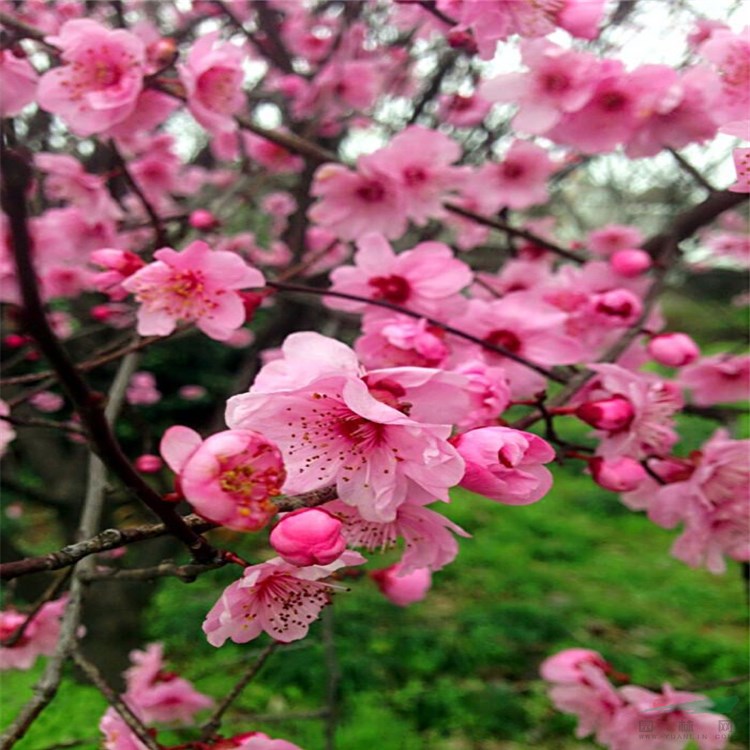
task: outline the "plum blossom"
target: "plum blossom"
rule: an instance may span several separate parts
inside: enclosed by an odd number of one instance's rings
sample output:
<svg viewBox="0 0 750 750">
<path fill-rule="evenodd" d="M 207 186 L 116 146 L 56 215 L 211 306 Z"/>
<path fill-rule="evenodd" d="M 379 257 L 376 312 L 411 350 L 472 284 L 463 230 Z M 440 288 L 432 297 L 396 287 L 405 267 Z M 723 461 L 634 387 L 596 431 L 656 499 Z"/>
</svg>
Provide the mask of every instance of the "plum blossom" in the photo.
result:
<svg viewBox="0 0 750 750">
<path fill-rule="evenodd" d="M 727 403 L 746 399 L 750 388 L 750 356 L 720 354 L 699 359 L 681 370 L 678 379 L 679 385 L 688 390 L 692 401 L 699 406 L 708 406 L 719 403 Z"/>
<path fill-rule="evenodd" d="M 187 94 L 187 106 L 191 113 L 200 124 L 211 132 L 233 131 L 236 127 L 233 117 L 243 106 L 244 100 L 242 85 L 244 74 L 242 66 L 246 55 L 243 49 L 231 43 L 219 43 L 219 32 L 212 32 L 199 37 L 192 46 L 186 64 L 178 66 L 179 75 Z"/>
<path fill-rule="evenodd" d="M 325 510 L 318 508 L 303 508 L 284 515 L 272 531 L 269 540 L 272 546 L 285 561 L 298 566 L 325 565 L 332 563 L 339 557 L 346 547 L 346 539 L 341 535 L 342 522 Z"/>
<path fill-rule="evenodd" d="M 470 268 L 464 263 L 454 258 L 452 251 L 447 245 L 437 242 L 424 242 L 403 253 L 395 254 L 386 239 L 381 234 L 367 234 L 359 239 L 354 257 L 354 266 L 340 266 L 331 273 L 332 291 L 341 292 L 371 299 L 389 302 L 428 315 L 443 315 L 458 312 L 464 302 L 457 294 L 471 282 L 472 276 Z M 328 306 L 353 312 L 360 312 L 367 309 L 366 303 L 330 297 L 325 299 Z"/>
<path fill-rule="evenodd" d="M 686 334 L 677 332 L 660 334 L 651 338 L 646 348 L 656 362 L 669 367 L 683 367 L 690 364 L 698 359 L 700 355 L 700 350 L 696 343 Z"/>
<path fill-rule="evenodd" d="M 481 124 L 491 108 L 491 103 L 477 92 L 470 94 L 463 94 L 457 93 L 439 96 L 439 114 L 440 120 L 456 127 L 471 127 Z"/>
<path fill-rule="evenodd" d="M 40 655 L 48 656 L 54 653 L 60 631 L 60 621 L 68 599 L 64 596 L 56 600 L 46 602 L 33 617 L 20 638 L 11 646 L 0 646 L 0 671 L 11 669 L 27 670 L 32 667 Z M 29 615 L 8 609 L 0 613 L 0 640 L 8 639 L 25 623 Z"/>
<path fill-rule="evenodd" d="M 246 568 L 242 578 L 227 587 L 204 621 L 203 630 L 210 644 L 219 648 L 228 638 L 236 643 L 245 643 L 257 637 L 264 631 L 277 641 L 285 643 L 305 638 L 310 625 L 330 602 L 335 585 L 321 581 L 342 567 L 363 564 L 366 560 L 356 552 L 346 551 L 335 562 L 325 566 L 298 567 L 277 558 Z"/>
<path fill-rule="evenodd" d="M 2 49 L 0 53 L 0 118 L 14 117 L 20 113 L 26 106 L 34 101 L 36 94 L 38 75 L 34 69 L 25 57 L 17 57 L 10 49 Z"/>
<path fill-rule="evenodd" d="M 600 486 L 612 492 L 630 492 L 636 490 L 644 481 L 647 477 L 647 473 L 641 464 L 634 459 L 624 456 L 618 458 L 606 459 L 596 456 L 589 461 L 589 469 L 593 479 Z"/>
<path fill-rule="evenodd" d="M 126 119 L 134 112 L 143 84 L 145 57 L 145 45 L 137 36 L 123 29 L 110 30 L 95 21 L 87 19 L 74 19 L 63 24 L 57 36 L 46 38 L 49 42 L 61 48 L 63 65 L 52 69 L 41 77 L 38 88 L 38 102 L 40 107 L 63 118 L 74 133 L 84 136 L 102 132 Z"/>
<path fill-rule="evenodd" d="M 250 430 L 230 430 L 217 433 L 203 441 L 195 431 L 183 426 L 173 426 L 165 432 L 160 445 L 162 455 L 170 467 L 179 477 L 179 490 L 200 515 L 212 521 L 239 531 L 255 531 L 265 526 L 277 511 L 271 499 L 278 495 L 285 478 L 283 460 L 277 447 L 263 436 Z"/>
<path fill-rule="evenodd" d="M 220 341 L 228 339 L 245 321 L 245 311 L 238 289 L 264 286 L 265 282 L 261 272 L 247 265 L 238 255 L 225 251 L 212 251 L 205 242 L 197 240 L 180 252 L 167 248 L 158 249 L 153 256 L 157 259 L 122 281 L 123 288 L 134 294 L 140 305 L 138 312 L 138 333 L 142 335 L 170 335 L 179 321 L 195 322 L 198 328 L 210 337 Z"/>
<path fill-rule="evenodd" d="M 543 439 L 533 434 L 504 427 L 496 426 L 475 429 L 457 436 L 451 440 L 467 464 L 460 486 L 499 502 L 511 505 L 526 505 L 537 501 L 547 493 L 552 485 L 552 475 L 542 464 L 548 463 L 555 458 L 554 449 Z"/>
<path fill-rule="evenodd" d="M 132 405 L 152 405 L 159 402 L 162 396 L 161 392 L 156 387 L 156 381 L 155 377 L 152 373 L 145 371 L 134 372 L 131 377 L 125 394 L 127 402 Z"/>
<path fill-rule="evenodd" d="M 165 670 L 162 643 L 152 643 L 147 646 L 145 651 L 135 650 L 129 653 L 132 665 L 125 673 L 127 689 L 123 697 L 130 706 L 135 707 L 142 721 L 189 724 L 197 712 L 213 705 L 213 700 L 198 692 L 189 681 Z"/>
<path fill-rule="evenodd" d="M 405 607 L 424 599 L 431 586 L 432 578 L 430 570 L 423 568 L 414 569 L 407 573 L 402 570 L 401 565 L 397 563 L 387 568 L 369 572 L 380 590 L 394 605 Z"/>
<path fill-rule="evenodd" d="M 636 248 L 640 246 L 644 239 L 640 230 L 635 227 L 616 224 L 610 224 L 591 232 L 588 236 L 585 243 L 588 250 L 599 255 L 609 256 L 618 251 Z"/>
<path fill-rule="evenodd" d="M 394 520 L 398 507 L 408 499 L 448 500 L 447 489 L 460 481 L 464 463 L 449 442 L 450 424 L 435 424 L 431 421 L 437 413 L 446 422 L 460 415 L 466 407 L 465 379 L 458 375 L 425 368 L 395 368 L 364 373 L 353 351 L 341 343 L 312 332 L 289 335 L 282 348 L 283 357 L 262 367 L 250 392 L 230 398 L 227 408 L 227 424 L 234 429 L 257 429 L 277 444 L 282 452 L 289 477 L 283 488 L 286 493 L 304 492 L 335 482 L 340 500 L 357 507 L 364 519 L 381 522 Z"/>
</svg>

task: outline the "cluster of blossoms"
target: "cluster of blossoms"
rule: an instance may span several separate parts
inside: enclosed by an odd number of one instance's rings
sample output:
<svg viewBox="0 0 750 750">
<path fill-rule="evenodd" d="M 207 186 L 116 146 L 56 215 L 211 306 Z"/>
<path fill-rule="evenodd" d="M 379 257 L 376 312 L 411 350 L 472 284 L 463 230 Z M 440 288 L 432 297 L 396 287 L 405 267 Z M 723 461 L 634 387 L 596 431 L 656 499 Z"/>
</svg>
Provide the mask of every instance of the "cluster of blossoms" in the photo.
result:
<svg viewBox="0 0 750 750">
<path fill-rule="evenodd" d="M 724 716 L 708 711 L 712 703 L 702 695 L 676 690 L 666 683 L 660 693 L 633 685 L 614 688 L 607 675 L 617 674 L 598 652 L 574 647 L 546 659 L 541 666 L 541 677 L 551 684 L 550 697 L 555 706 L 561 711 L 575 715 L 579 722 L 575 733 L 578 738 L 594 735 L 597 742 L 612 750 L 661 749 L 680 750 L 693 740 L 701 750 L 722 750 L 726 745 L 732 723 Z"/>
</svg>

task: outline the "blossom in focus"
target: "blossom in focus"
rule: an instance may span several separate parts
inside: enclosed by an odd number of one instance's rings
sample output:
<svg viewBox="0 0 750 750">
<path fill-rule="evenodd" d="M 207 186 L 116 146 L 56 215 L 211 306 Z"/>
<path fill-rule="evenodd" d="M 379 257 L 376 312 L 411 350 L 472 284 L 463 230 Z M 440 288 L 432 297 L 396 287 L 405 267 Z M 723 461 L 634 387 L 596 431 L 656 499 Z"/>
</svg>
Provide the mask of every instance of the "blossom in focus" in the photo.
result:
<svg viewBox="0 0 750 750">
<path fill-rule="evenodd" d="M 239 531 L 255 531 L 265 526 L 277 511 L 271 499 L 278 495 L 285 478 L 283 460 L 277 447 L 262 435 L 250 430 L 229 430 L 217 433 L 204 440 L 194 431 L 184 426 L 173 426 L 165 432 L 160 445 L 160 451 L 166 462 L 179 477 L 179 490 L 200 515 L 212 521 Z"/>
<path fill-rule="evenodd" d="M 219 648 L 228 638 L 236 643 L 245 643 L 257 637 L 265 630 L 275 640 L 286 643 L 306 637 L 310 625 L 330 602 L 335 585 L 322 581 L 341 567 L 363 564 L 366 560 L 356 552 L 346 551 L 335 562 L 325 566 L 298 567 L 277 558 L 245 568 L 242 578 L 227 587 L 204 621 L 203 630 L 210 644 Z"/>
<path fill-rule="evenodd" d="M 80 136 L 86 136 L 102 132 L 122 121 L 133 113 L 143 86 L 145 58 L 145 46 L 137 36 L 123 29 L 110 30 L 95 21 L 87 19 L 77 19 L 65 22 L 57 35 L 46 40 L 61 48 L 63 65 L 50 70 L 41 77 L 38 88 L 38 102 L 40 107 L 62 117 L 74 133 Z"/>
<path fill-rule="evenodd" d="M 376 583 L 381 592 L 394 604 L 404 607 L 424 599 L 431 586 L 432 578 L 430 570 L 426 568 L 416 568 L 407 573 L 403 572 L 400 563 L 387 568 L 373 571 L 369 574 Z"/>
<path fill-rule="evenodd" d="M 466 470 L 460 484 L 464 488 L 505 504 L 514 505 L 526 505 L 537 501 L 547 493 L 552 485 L 552 475 L 542 464 L 548 463 L 555 458 L 554 449 L 543 439 L 533 434 L 500 426 L 478 428 L 452 438 L 452 442 L 466 462 Z"/>
<path fill-rule="evenodd" d="M 238 255 L 227 251 L 212 251 L 205 242 L 197 240 L 180 252 L 167 248 L 158 249 L 153 256 L 157 259 L 122 281 L 123 288 L 134 294 L 140 305 L 138 312 L 138 334 L 168 336 L 180 321 L 192 322 L 209 337 L 221 341 L 228 339 L 245 321 L 245 308 L 237 290 L 264 286 L 265 282 L 261 272 L 245 263 Z"/>
</svg>

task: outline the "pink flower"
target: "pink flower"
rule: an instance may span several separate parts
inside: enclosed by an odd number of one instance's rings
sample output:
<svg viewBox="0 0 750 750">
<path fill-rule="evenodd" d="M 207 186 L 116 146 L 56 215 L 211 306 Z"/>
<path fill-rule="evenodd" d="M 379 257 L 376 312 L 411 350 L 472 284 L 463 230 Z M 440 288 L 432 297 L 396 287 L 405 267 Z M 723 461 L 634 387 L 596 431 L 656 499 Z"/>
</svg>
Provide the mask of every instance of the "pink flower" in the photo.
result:
<svg viewBox="0 0 750 750">
<path fill-rule="evenodd" d="M 465 95 L 456 93 L 439 97 L 439 114 L 440 120 L 456 127 L 471 127 L 481 124 L 491 108 L 491 102 L 476 93 Z"/>
<path fill-rule="evenodd" d="M 544 133 L 556 124 L 565 113 L 574 112 L 582 108 L 592 96 L 596 84 L 597 60 L 591 55 L 561 48 L 544 39 L 521 42 L 523 61 L 529 68 L 528 72 L 502 75 L 485 82 L 479 91 L 490 101 L 518 103 L 521 107 L 513 120 L 514 128 L 527 133 L 536 135 Z"/>
<path fill-rule="evenodd" d="M 493 367 L 480 360 L 474 359 L 454 367 L 453 371 L 465 376 L 469 382 L 470 411 L 457 423 L 457 427 L 463 431 L 495 424 L 500 416 L 510 404 L 511 398 L 510 388 L 505 370 L 501 367 Z"/>
<path fill-rule="evenodd" d="M 203 629 L 210 644 L 219 648 L 228 638 L 236 643 L 245 643 L 257 637 L 264 631 L 277 641 L 289 642 L 306 637 L 310 625 L 330 602 L 335 585 L 320 581 L 342 567 L 363 564 L 366 560 L 356 552 L 347 551 L 342 554 L 337 561 L 327 566 L 296 567 L 277 558 L 246 568 L 241 579 L 227 587 L 204 621 Z"/>
<path fill-rule="evenodd" d="M 221 741 L 221 746 L 223 749 L 225 743 L 233 743 L 227 747 L 237 748 L 235 750 L 302 750 L 299 746 L 282 739 L 274 739 L 261 732 L 249 732 Z M 220 744 L 214 745 L 218 749 Z"/>
<path fill-rule="evenodd" d="M 145 651 L 133 650 L 130 655 L 132 665 L 125 673 L 127 689 L 123 697 L 129 705 L 137 711 L 140 718 L 147 723 L 158 722 L 190 724 L 198 711 L 213 705 L 213 700 L 195 690 L 189 681 L 165 670 L 162 644 L 154 643 L 147 646 Z"/>
<path fill-rule="evenodd" d="M 637 228 L 624 225 L 611 224 L 593 231 L 587 237 L 586 245 L 587 249 L 596 254 L 608 256 L 620 250 L 626 250 L 639 247 L 643 240 L 643 235 Z"/>
<path fill-rule="evenodd" d="M 405 198 L 398 183 L 390 177 L 372 172 L 360 159 L 357 173 L 337 164 L 325 164 L 316 171 L 311 193 L 320 200 L 307 212 L 311 220 L 328 229 L 341 239 L 352 240 L 372 232 L 378 232 L 393 240 L 403 235 L 407 227 L 407 211 Z"/>
<path fill-rule="evenodd" d="M 53 413 L 58 411 L 63 407 L 65 402 L 63 397 L 56 393 L 49 391 L 43 391 L 33 395 L 29 399 L 29 403 L 33 405 L 37 410 L 47 413 Z"/>
<path fill-rule="evenodd" d="M 212 132 L 233 131 L 236 127 L 233 117 L 242 107 L 245 101 L 242 86 L 244 74 L 242 67 L 246 55 L 242 48 L 229 43 L 219 43 L 219 32 L 212 32 L 199 37 L 190 50 L 186 64 L 178 66 L 180 78 L 186 89 L 188 109 L 195 118 L 203 127 Z"/>
<path fill-rule="evenodd" d="M 555 456 L 553 448 L 541 438 L 532 434 L 504 427 L 482 427 L 457 436 L 451 440 L 466 463 L 466 470 L 460 484 L 464 488 L 505 504 L 514 505 L 526 505 L 537 501 L 547 493 L 552 485 L 552 475 L 542 464 L 551 462 Z"/>
<path fill-rule="evenodd" d="M 692 401 L 699 406 L 708 406 L 719 403 L 727 403 L 746 399 L 750 390 L 750 356 L 721 354 L 708 357 L 704 357 L 682 369 L 678 377 L 679 384 L 690 391 Z"/>
<path fill-rule="evenodd" d="M 735 182 L 727 188 L 729 191 L 741 193 L 750 193 L 750 148 L 737 148 L 733 150 L 733 159 L 737 178 Z"/>
<path fill-rule="evenodd" d="M 122 29 L 111 31 L 93 20 L 77 19 L 64 23 L 58 35 L 47 40 L 62 49 L 63 66 L 54 68 L 43 75 L 39 82 L 38 95 L 39 106 L 63 118 L 75 134 L 85 136 L 102 132 L 132 115 L 142 88 L 145 59 L 145 46 L 138 37 Z"/>
<path fill-rule="evenodd" d="M 547 201 L 548 195 L 546 183 L 550 175 L 554 170 L 554 165 L 544 149 L 533 143 L 515 140 L 500 164 L 488 164 L 481 168 L 478 175 L 489 198 L 495 201 L 498 207 L 505 206 L 514 209 L 524 209 Z"/>
<path fill-rule="evenodd" d="M 146 747 L 132 731 L 120 715 L 113 707 L 109 707 L 100 721 L 99 726 L 99 730 L 104 734 L 103 743 L 105 750 L 146 750 Z"/>
<path fill-rule="evenodd" d="M 18 57 L 9 50 L 0 50 L 0 118 L 14 117 L 35 99 L 38 77 L 36 71 L 24 57 Z"/>
<path fill-rule="evenodd" d="M 151 405 L 157 403 L 161 400 L 162 394 L 156 387 L 156 379 L 152 373 L 143 371 L 133 373 L 130 379 L 126 392 L 126 399 L 129 404 L 134 405 Z"/>
<path fill-rule="evenodd" d="M 690 337 L 683 333 L 666 333 L 652 337 L 647 346 L 648 352 L 656 362 L 669 367 L 682 367 L 690 364 L 699 358 L 700 350 L 697 345 Z"/>
<path fill-rule="evenodd" d="M 430 570 L 425 568 L 415 569 L 408 573 L 402 571 L 399 563 L 388 568 L 372 571 L 370 575 L 376 583 L 381 592 L 393 603 L 402 608 L 424 599 L 431 586 L 432 578 Z"/>
<path fill-rule="evenodd" d="M 377 300 L 382 300 L 430 315 L 444 315 L 454 313 L 463 305 L 458 293 L 472 281 L 471 269 L 464 263 L 454 258 L 452 251 L 447 245 L 437 242 L 424 242 L 405 252 L 396 255 L 385 238 L 378 234 L 367 234 L 359 239 L 354 257 L 355 266 L 342 266 L 331 272 L 332 290 Z M 326 297 L 326 304 L 333 308 L 356 312 L 367 309 L 366 303 Z"/>
<path fill-rule="evenodd" d="M 413 124 L 402 131 L 392 139 L 388 146 L 360 159 L 359 164 L 374 173 L 384 175 L 397 183 L 404 198 L 406 214 L 418 225 L 422 226 L 431 218 L 443 215 L 442 203 L 450 189 L 454 187 L 458 175 L 467 170 L 450 166 L 462 156 L 459 144 L 440 132 Z"/>
<path fill-rule="evenodd" d="M 346 548 L 346 539 L 341 535 L 342 522 L 326 511 L 318 508 L 304 508 L 284 515 L 272 531 L 270 537 L 271 545 L 285 561 L 297 566 L 326 565 L 335 561 Z"/>
<path fill-rule="evenodd" d="M 261 272 L 249 266 L 237 255 L 224 251 L 212 251 L 204 241 L 194 241 L 181 252 L 168 248 L 158 249 L 154 255 L 156 260 L 122 281 L 123 288 L 134 294 L 141 305 L 138 311 L 138 334 L 143 335 L 170 335 L 179 321 L 195 322 L 198 328 L 210 337 L 220 341 L 228 339 L 245 321 L 244 305 L 236 290 L 264 286 L 265 282 Z"/>
<path fill-rule="evenodd" d="M 217 433 L 203 441 L 195 431 L 183 426 L 173 426 L 165 432 L 160 445 L 161 452 L 168 465 L 179 477 L 179 489 L 190 504 L 205 518 L 238 531 L 255 531 L 266 525 L 276 512 L 276 507 L 270 499 L 279 494 L 285 478 L 283 462 L 279 449 L 263 436 L 250 430 L 230 430 Z"/>
<path fill-rule="evenodd" d="M 354 352 L 343 344 L 314 333 L 299 333 L 288 336 L 283 346 L 283 358 L 263 366 L 250 393 L 232 397 L 228 402 L 226 419 L 231 428 L 255 428 L 278 444 L 283 454 L 288 474 L 285 493 L 302 492 L 335 483 L 341 500 L 358 508 L 364 519 L 381 522 L 394 520 L 398 507 L 408 499 L 448 500 L 447 489 L 458 482 L 463 472 L 463 462 L 447 440 L 451 425 L 430 422 L 436 416 L 448 421 L 465 409 L 464 379 L 457 375 L 424 368 L 396 368 L 363 374 Z"/>
<path fill-rule="evenodd" d="M 340 519 L 344 524 L 342 532 L 350 546 L 372 551 L 384 551 L 395 546 L 401 537 L 404 541 L 405 551 L 399 563 L 401 573 L 406 574 L 419 568 L 426 568 L 435 572 L 453 561 L 458 553 L 458 545 L 453 534 L 465 537 L 471 536 L 461 528 L 437 512 L 416 503 L 406 502 L 398 508 L 395 519 L 389 523 L 364 520 L 355 509 L 337 500 L 325 505 L 325 509 Z"/>
<path fill-rule="evenodd" d="M 750 25 L 739 32 L 734 32 L 729 29 L 716 29 L 699 49 L 699 53 L 713 64 L 718 71 L 722 85 L 721 98 L 716 104 L 719 108 L 714 114 L 720 124 L 736 120 L 746 119 L 750 102 Z"/>
<path fill-rule="evenodd" d="M 629 290 L 620 288 L 593 294 L 590 299 L 588 307 L 590 323 L 608 328 L 616 328 L 629 327 L 639 319 L 643 309 L 642 304 L 638 297 Z"/>
<path fill-rule="evenodd" d="M 613 492 L 630 492 L 636 490 L 647 477 L 646 471 L 639 462 L 631 458 L 624 456 L 619 458 L 605 459 L 595 456 L 589 463 L 589 469 L 594 480 L 598 485 Z"/>
<path fill-rule="evenodd" d="M 610 258 L 610 264 L 613 270 L 618 274 L 627 278 L 633 278 L 638 276 L 653 266 L 653 262 L 650 255 L 644 251 L 639 249 L 622 249 L 614 252 Z"/>
<path fill-rule="evenodd" d="M 596 364 L 589 367 L 600 375 L 588 397 L 588 403 L 597 405 L 580 409 L 578 415 L 584 414 L 589 424 L 597 423 L 604 434 L 596 453 L 606 458 L 626 456 L 638 459 L 651 455 L 665 455 L 677 440 L 673 416 L 682 406 L 682 399 L 674 384 L 648 374 L 631 372 L 617 365 L 609 364 Z"/>
<path fill-rule="evenodd" d="M 196 209 L 189 214 L 188 221 L 189 225 L 194 228 L 201 231 L 211 231 L 218 228 L 220 226 L 220 222 L 218 219 L 212 212 L 205 209 Z"/>
<path fill-rule="evenodd" d="M 415 320 L 399 314 L 385 318 L 381 315 L 370 315 L 366 313 L 362 322 L 363 335 L 355 343 L 355 350 L 362 363 L 369 368 L 406 366 L 429 367 L 439 366 L 446 358 L 450 351 L 444 341 L 444 332 L 439 328 L 430 325 L 423 319 Z"/>
<path fill-rule="evenodd" d="M 45 603 L 34 616 L 21 637 L 12 647 L 0 646 L 0 671 L 10 669 L 31 669 L 39 655 L 49 656 L 55 652 L 60 630 L 60 621 L 68 599 L 64 596 L 59 599 Z M 27 619 L 28 615 L 10 609 L 0 613 L 0 640 L 10 638 Z"/>
<path fill-rule="evenodd" d="M 540 666 L 540 673 L 542 678 L 550 682 L 562 684 L 584 684 L 586 680 L 586 675 L 582 668 L 585 663 L 606 671 L 610 666 L 599 653 L 590 649 L 572 648 L 562 651 L 546 659 Z"/>
<path fill-rule="evenodd" d="M 161 469 L 163 465 L 163 461 L 159 456 L 152 454 L 142 454 L 135 459 L 134 464 L 136 469 L 141 472 L 149 474 L 158 473 Z"/>
</svg>

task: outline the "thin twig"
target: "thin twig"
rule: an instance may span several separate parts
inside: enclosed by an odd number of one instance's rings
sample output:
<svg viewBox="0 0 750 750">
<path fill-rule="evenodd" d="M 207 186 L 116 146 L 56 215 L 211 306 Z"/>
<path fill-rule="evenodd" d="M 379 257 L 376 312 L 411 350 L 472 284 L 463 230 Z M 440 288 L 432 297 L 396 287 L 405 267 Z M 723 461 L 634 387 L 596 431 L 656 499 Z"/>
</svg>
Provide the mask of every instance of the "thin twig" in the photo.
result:
<svg viewBox="0 0 750 750">
<path fill-rule="evenodd" d="M 79 426 L 70 422 L 63 422 L 41 418 L 21 418 L 10 415 L 0 415 L 0 419 L 16 426 L 27 427 L 36 427 L 56 429 L 81 435 L 85 435 L 85 431 Z"/>
<path fill-rule="evenodd" d="M 711 193 L 716 191 L 716 189 L 699 170 L 694 167 L 689 161 L 673 148 L 666 149 L 670 152 L 681 168 L 689 175 L 693 178 L 696 183 Z"/>
<path fill-rule="evenodd" d="M 74 649 L 72 655 L 73 660 L 91 682 L 100 692 L 142 743 L 150 750 L 163 750 L 152 734 L 132 710 L 117 694 L 108 684 L 99 670 L 94 664 L 84 657 L 78 649 Z"/>
<path fill-rule="evenodd" d="M 100 581 L 121 580 L 134 580 L 145 581 L 163 577 L 176 577 L 187 583 L 195 581 L 197 577 L 203 573 L 217 569 L 226 565 L 226 560 L 204 565 L 192 564 L 176 565 L 171 560 L 152 567 L 133 569 L 126 569 L 103 567 L 98 567 L 80 578 L 87 583 Z"/>
<path fill-rule="evenodd" d="M 201 742 L 206 742 L 215 736 L 222 723 L 222 719 L 225 713 L 257 674 L 271 655 L 281 644 L 277 641 L 273 641 L 265 647 L 256 660 L 247 671 L 232 688 L 202 728 Z"/>
</svg>

